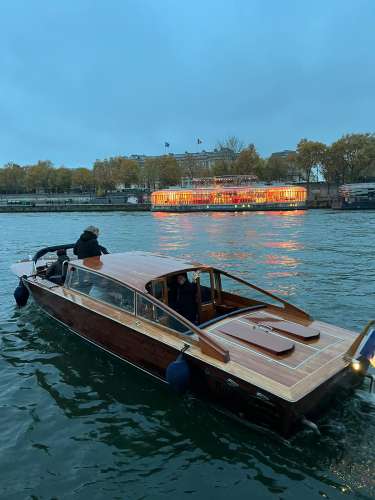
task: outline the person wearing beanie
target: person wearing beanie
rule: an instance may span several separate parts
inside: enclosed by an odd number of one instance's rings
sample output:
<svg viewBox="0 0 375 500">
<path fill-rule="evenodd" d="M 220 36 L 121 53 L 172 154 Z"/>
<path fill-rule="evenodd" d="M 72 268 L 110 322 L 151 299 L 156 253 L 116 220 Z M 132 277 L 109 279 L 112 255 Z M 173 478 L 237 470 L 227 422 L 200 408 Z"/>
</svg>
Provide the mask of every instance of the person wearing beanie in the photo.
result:
<svg viewBox="0 0 375 500">
<path fill-rule="evenodd" d="M 91 225 L 86 228 L 77 241 L 74 246 L 73 251 L 74 254 L 77 255 L 78 259 L 84 259 L 90 257 L 99 256 L 103 254 L 108 254 L 108 251 L 98 243 L 99 228 Z"/>
</svg>

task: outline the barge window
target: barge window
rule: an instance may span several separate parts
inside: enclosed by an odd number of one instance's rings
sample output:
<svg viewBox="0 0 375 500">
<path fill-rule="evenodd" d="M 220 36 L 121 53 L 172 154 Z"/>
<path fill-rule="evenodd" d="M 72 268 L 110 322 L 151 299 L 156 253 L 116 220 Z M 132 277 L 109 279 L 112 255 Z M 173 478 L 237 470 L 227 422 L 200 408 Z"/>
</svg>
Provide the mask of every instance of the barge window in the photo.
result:
<svg viewBox="0 0 375 500">
<path fill-rule="evenodd" d="M 186 335 L 192 333 L 190 329 L 184 324 L 174 317 L 169 313 L 156 305 L 145 297 L 141 295 L 137 294 L 137 316 L 153 322 L 162 325 L 179 333 Z"/>
</svg>

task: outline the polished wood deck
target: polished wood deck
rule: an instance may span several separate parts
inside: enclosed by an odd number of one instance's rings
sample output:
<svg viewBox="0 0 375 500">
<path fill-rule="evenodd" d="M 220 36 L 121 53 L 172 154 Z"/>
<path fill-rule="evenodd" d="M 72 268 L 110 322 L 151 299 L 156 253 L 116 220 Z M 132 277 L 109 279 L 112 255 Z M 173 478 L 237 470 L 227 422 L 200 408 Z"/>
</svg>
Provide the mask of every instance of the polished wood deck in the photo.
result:
<svg viewBox="0 0 375 500">
<path fill-rule="evenodd" d="M 276 393 L 286 399 L 294 402 L 306 395 L 331 376 L 347 366 L 347 362 L 342 357 L 356 337 L 356 333 L 318 321 L 312 321 L 308 328 L 320 334 L 315 340 L 293 338 L 294 349 L 283 356 L 276 356 L 270 352 L 266 352 L 237 339 L 233 339 L 224 334 L 225 324 L 239 322 L 251 329 L 253 325 L 260 326 L 260 314 L 258 310 L 252 314 L 245 314 L 240 317 L 225 319 L 206 330 L 229 350 L 231 360 L 238 365 L 237 370 L 238 375 L 262 386 L 266 386 L 270 392 Z M 268 327 L 268 320 L 262 333 L 274 339 L 291 339 L 293 336 Z M 268 319 L 271 314 L 265 310 L 261 314 Z M 283 317 L 272 314 L 274 321 Z M 298 331 L 298 322 L 293 329 Z"/>
</svg>

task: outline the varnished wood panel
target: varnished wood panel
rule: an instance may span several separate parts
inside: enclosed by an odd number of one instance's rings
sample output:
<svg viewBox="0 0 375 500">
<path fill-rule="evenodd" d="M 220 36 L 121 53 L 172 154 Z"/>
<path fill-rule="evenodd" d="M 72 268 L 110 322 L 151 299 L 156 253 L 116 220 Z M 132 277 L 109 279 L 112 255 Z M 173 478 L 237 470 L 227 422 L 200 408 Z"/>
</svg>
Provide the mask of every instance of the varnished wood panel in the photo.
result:
<svg viewBox="0 0 375 500">
<path fill-rule="evenodd" d="M 104 255 L 97 257 L 93 257 L 74 262 L 74 265 L 95 271 L 129 285 L 141 291 L 145 292 L 145 285 L 156 278 L 172 273 L 181 272 L 197 268 L 205 268 L 205 266 L 196 262 L 192 262 L 168 256 L 169 257 L 143 252 L 128 252 L 126 253 L 120 253 Z"/>
<path fill-rule="evenodd" d="M 234 320 L 225 324 L 216 330 L 229 336 L 238 339 L 274 355 L 280 356 L 280 355 L 288 353 L 294 349 L 294 343 L 288 340 L 275 335 L 270 334 L 254 325 L 247 325 L 239 321 Z"/>
</svg>

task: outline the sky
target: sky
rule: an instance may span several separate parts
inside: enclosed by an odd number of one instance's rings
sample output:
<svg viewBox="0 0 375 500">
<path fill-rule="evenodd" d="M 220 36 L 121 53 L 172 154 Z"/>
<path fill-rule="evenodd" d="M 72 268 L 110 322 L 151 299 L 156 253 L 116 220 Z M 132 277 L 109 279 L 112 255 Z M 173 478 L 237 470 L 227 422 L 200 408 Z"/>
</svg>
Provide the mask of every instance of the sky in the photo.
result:
<svg viewBox="0 0 375 500">
<path fill-rule="evenodd" d="M 0 7 L 0 165 L 13 161 L 22 165 L 48 159 L 56 165 L 91 166 L 94 160 L 112 156 L 136 154 L 156 155 L 165 153 L 164 142 L 170 142 L 169 152 L 179 153 L 213 149 L 219 141 L 234 135 L 246 143 L 254 143 L 262 157 L 286 149 L 294 149 L 301 137 L 330 143 L 346 133 L 375 131 L 375 0 L 188 0 L 32 0 L 2 0 Z"/>
</svg>

